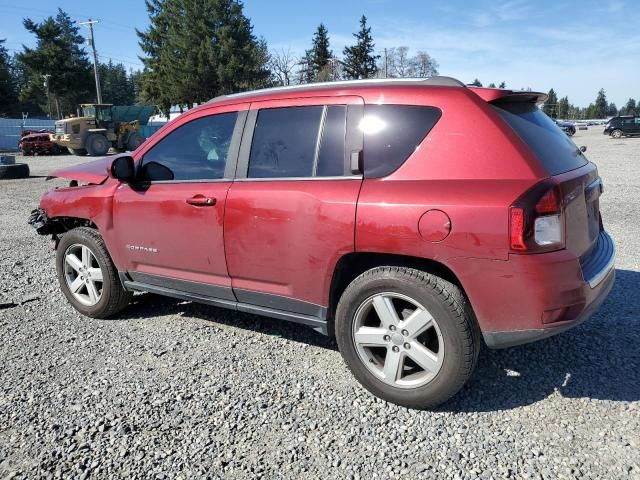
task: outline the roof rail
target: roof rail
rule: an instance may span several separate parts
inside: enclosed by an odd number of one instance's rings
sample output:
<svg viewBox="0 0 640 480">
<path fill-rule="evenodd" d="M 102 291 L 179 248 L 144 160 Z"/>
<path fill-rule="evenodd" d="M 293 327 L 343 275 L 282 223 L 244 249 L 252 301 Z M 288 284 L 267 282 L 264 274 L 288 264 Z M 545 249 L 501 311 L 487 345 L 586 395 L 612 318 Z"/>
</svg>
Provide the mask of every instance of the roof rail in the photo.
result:
<svg viewBox="0 0 640 480">
<path fill-rule="evenodd" d="M 444 76 L 434 76 L 426 78 L 392 78 L 374 79 L 352 80 L 310 83 L 297 85 L 284 86 L 260 89 L 219 96 L 213 98 L 205 103 L 212 103 L 227 99 L 239 98 L 256 94 L 283 92 L 289 91 L 322 89 L 340 87 L 355 87 L 361 85 L 394 84 L 405 84 L 418 86 L 423 85 L 435 86 L 466 87 L 464 83 L 452 77 Z"/>
</svg>

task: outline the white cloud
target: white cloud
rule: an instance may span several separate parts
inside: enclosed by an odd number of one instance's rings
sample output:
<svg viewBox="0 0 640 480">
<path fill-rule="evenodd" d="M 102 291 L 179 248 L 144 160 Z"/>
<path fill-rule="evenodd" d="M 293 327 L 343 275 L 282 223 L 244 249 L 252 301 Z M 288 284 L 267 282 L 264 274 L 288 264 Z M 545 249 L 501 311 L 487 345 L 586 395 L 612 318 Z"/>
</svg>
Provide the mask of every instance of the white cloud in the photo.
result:
<svg viewBox="0 0 640 480">
<path fill-rule="evenodd" d="M 440 63 L 440 74 L 457 77 L 466 83 L 478 78 L 485 83 L 506 81 L 508 88 L 525 88 L 546 91 L 552 87 L 562 96 L 567 95 L 573 104 L 585 106 L 594 100 L 599 89 L 604 88 L 609 99 L 619 106 L 629 98 L 639 96 L 637 77 L 640 72 L 640 34 L 630 29 L 625 32 L 624 48 L 616 49 L 610 47 L 620 44 L 620 16 L 628 13 L 610 13 L 626 7 L 622 0 L 610 0 L 604 4 L 591 7 L 581 4 L 581 10 L 575 10 L 571 4 L 559 3 L 541 9 L 526 0 L 495 1 L 489 5 L 461 11 L 450 4 L 439 4 L 436 8 L 438 18 L 421 21 L 393 16 L 368 16 L 378 53 L 382 53 L 385 47 L 407 46 L 413 51 L 426 50 Z M 335 32 L 329 24 L 331 47 L 337 55 L 341 55 L 344 46 L 352 44 L 354 39 L 351 33 Z M 270 44 L 274 48 L 289 48 L 301 55 L 311 44 L 311 32 L 308 37 Z M 549 22 L 549 17 L 558 18 L 558 22 Z M 608 10 L 596 13 L 601 8 Z"/>
</svg>

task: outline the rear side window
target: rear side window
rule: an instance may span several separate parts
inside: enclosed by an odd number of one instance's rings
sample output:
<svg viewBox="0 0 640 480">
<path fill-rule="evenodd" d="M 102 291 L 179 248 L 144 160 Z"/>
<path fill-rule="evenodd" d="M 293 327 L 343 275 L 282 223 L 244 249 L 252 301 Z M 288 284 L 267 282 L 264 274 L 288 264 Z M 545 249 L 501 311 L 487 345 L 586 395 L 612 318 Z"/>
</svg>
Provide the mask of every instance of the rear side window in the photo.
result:
<svg viewBox="0 0 640 480">
<path fill-rule="evenodd" d="M 327 107 L 324 125 L 321 138 L 316 168 L 314 172 L 316 176 L 340 176 L 344 174 L 346 123 L 346 106 L 342 105 L 332 105 Z"/>
<path fill-rule="evenodd" d="M 400 167 L 419 146 L 441 116 L 441 112 L 438 108 L 425 106 L 393 105 L 365 105 L 364 115 L 360 124 L 360 129 L 364 135 L 364 175 L 368 178 L 376 178 L 388 175 Z"/>
<path fill-rule="evenodd" d="M 289 107 L 260 110 L 256 121 L 249 160 L 248 178 L 300 178 L 320 176 L 344 176 L 346 121 L 346 106 L 342 105 L 320 106 Z"/>
<path fill-rule="evenodd" d="M 305 106 L 288 108 L 264 109 L 259 111 L 253 136 L 249 165 L 248 178 L 306 177 L 312 176 L 318 134 L 322 116 L 323 106 Z"/>
<path fill-rule="evenodd" d="M 550 118 L 535 105 L 527 102 L 515 102 L 506 104 L 494 105 L 495 109 L 508 124 L 528 146 L 550 175 L 557 175 L 583 166 L 588 162 L 573 142 Z"/>
</svg>

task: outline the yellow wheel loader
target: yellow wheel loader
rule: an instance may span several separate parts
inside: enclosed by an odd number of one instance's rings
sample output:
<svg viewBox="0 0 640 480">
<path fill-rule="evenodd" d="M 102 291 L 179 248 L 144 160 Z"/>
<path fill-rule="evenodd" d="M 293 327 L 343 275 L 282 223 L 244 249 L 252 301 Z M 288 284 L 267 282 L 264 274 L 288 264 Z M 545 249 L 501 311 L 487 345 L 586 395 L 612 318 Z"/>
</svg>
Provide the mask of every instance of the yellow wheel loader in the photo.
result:
<svg viewBox="0 0 640 480">
<path fill-rule="evenodd" d="M 55 122 L 55 133 L 50 135 L 51 141 L 62 147 L 67 147 L 72 154 L 79 155 L 104 156 L 112 148 L 119 152 L 135 150 L 144 140 L 139 131 L 141 125 L 146 125 L 150 116 L 155 112 L 155 106 L 148 105 L 138 106 L 116 106 L 109 104 L 81 104 L 77 116 Z"/>
</svg>

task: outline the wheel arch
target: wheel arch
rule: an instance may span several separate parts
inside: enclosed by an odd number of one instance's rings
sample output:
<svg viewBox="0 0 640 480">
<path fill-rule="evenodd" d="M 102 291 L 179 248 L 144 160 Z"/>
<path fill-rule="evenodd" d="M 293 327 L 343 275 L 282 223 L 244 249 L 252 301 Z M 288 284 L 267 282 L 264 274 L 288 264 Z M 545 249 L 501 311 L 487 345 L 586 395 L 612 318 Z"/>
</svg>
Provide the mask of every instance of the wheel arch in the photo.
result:
<svg viewBox="0 0 640 480">
<path fill-rule="evenodd" d="M 329 294 L 329 303 L 327 311 L 327 326 L 329 335 L 334 337 L 334 317 L 337 305 L 343 292 L 354 279 L 366 271 L 379 266 L 392 266 L 414 268 L 437 276 L 457 286 L 462 292 L 467 297 L 464 287 L 456 274 L 447 266 L 441 262 L 426 258 L 395 254 L 368 252 L 352 252 L 341 257 L 336 264 L 331 280 Z"/>
</svg>

